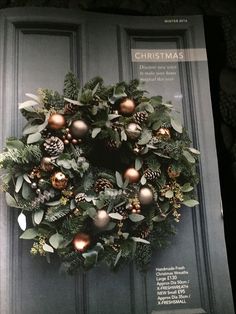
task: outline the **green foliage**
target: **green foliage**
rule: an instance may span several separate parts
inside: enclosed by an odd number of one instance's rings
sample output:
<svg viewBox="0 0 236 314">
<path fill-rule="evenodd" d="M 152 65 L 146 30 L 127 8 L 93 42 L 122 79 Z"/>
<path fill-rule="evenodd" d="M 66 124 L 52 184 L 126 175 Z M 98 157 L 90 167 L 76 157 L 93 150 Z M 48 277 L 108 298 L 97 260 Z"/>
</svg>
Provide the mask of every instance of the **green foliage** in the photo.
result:
<svg viewBox="0 0 236 314">
<path fill-rule="evenodd" d="M 139 81 L 122 82 L 106 87 L 101 77 L 95 77 L 80 88 L 79 81 L 72 72 L 65 76 L 63 95 L 47 89 L 39 89 L 38 95 L 26 94 L 31 99 L 20 104 L 21 111 L 28 121 L 23 130 L 22 139 L 10 138 L 6 141 L 6 149 L 0 156 L 0 166 L 3 170 L 2 179 L 2 186 L 6 194 L 7 204 L 12 207 L 20 208 L 24 211 L 18 217 L 19 226 L 24 230 L 22 238 L 35 239 L 31 253 L 43 256 L 57 252 L 63 259 L 63 267 L 67 272 L 72 273 L 81 268 L 87 270 L 104 261 L 111 269 L 115 270 L 134 260 L 139 270 L 147 270 L 154 249 L 165 247 L 174 233 L 174 222 L 180 220 L 179 208 L 183 205 L 191 207 L 197 205 L 194 188 L 198 178 L 196 170 L 199 152 L 190 146 L 190 140 L 186 130 L 172 113 L 172 105 L 164 102 L 161 96 L 147 97 L 145 92 L 139 85 Z M 63 116 L 66 123 L 55 127 L 47 120 L 55 112 Z M 128 100 L 136 107 L 128 116 L 121 109 L 123 102 Z M 140 134 L 135 138 L 129 129 L 131 122 L 140 126 Z M 134 167 L 133 172 L 138 175 L 134 183 L 125 174 L 129 167 Z M 85 127 L 85 134 L 81 135 L 76 125 L 76 120 L 82 120 Z M 141 195 L 142 187 L 152 196 L 148 201 Z M 34 222 L 25 231 L 26 220 Z M 44 148 L 50 143 L 50 150 Z M 32 219 L 25 219 L 29 215 Z"/>
<path fill-rule="evenodd" d="M 63 88 L 64 97 L 67 98 L 74 100 L 77 100 L 78 98 L 79 93 L 80 85 L 78 78 L 71 72 L 70 72 L 65 76 L 64 85 L 64 90 Z"/>
<path fill-rule="evenodd" d="M 63 108 L 64 108 L 64 97 L 57 92 L 58 91 L 54 91 L 47 89 L 40 89 L 39 88 L 38 93 L 41 98 L 43 103 L 44 103 L 44 107 L 48 110 L 52 109 L 59 110 Z"/>
<path fill-rule="evenodd" d="M 69 206 L 64 205 L 59 205 L 57 206 L 53 206 L 48 208 L 45 218 L 46 221 L 51 222 L 57 221 L 59 219 L 67 215 L 70 211 L 70 210 Z"/>
</svg>

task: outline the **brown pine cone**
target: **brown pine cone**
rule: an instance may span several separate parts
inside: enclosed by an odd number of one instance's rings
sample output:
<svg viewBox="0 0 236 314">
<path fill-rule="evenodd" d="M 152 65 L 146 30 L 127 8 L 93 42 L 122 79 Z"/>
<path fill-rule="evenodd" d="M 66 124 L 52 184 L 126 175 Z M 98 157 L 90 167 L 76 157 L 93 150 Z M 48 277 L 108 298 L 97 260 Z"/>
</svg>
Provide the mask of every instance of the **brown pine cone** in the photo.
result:
<svg viewBox="0 0 236 314">
<path fill-rule="evenodd" d="M 107 179 L 105 178 L 101 178 L 97 180 L 94 187 L 95 187 L 95 190 L 98 194 L 100 191 L 104 191 L 107 187 L 108 188 L 112 189 L 113 188 L 113 184 Z"/>
</svg>

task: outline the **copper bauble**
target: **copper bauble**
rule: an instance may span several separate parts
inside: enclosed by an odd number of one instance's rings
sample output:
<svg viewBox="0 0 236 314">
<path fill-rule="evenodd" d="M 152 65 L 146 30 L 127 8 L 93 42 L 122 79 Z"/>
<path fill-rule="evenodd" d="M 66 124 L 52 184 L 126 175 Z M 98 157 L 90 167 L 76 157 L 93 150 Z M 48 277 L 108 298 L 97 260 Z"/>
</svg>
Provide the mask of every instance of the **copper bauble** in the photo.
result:
<svg viewBox="0 0 236 314">
<path fill-rule="evenodd" d="M 125 131 L 129 139 L 130 138 L 132 140 L 138 139 L 140 137 L 142 129 L 137 123 L 132 123 L 134 122 L 130 123 L 129 122 L 128 126 L 127 126 Z"/>
<path fill-rule="evenodd" d="M 139 200 L 142 205 L 148 205 L 152 203 L 153 201 L 153 193 L 151 189 L 147 187 L 144 187 L 140 189 L 139 194 Z"/>
<path fill-rule="evenodd" d="M 74 138 L 80 138 L 84 137 L 88 130 L 88 125 L 82 120 L 75 120 L 77 121 L 73 121 L 72 126 L 71 124 L 70 131 L 71 133 Z"/>
<path fill-rule="evenodd" d="M 40 166 L 43 171 L 52 171 L 54 167 L 51 162 L 52 162 L 52 161 L 51 157 L 43 157 L 43 160 L 42 158 Z"/>
<path fill-rule="evenodd" d="M 164 140 L 169 140 L 171 137 L 170 130 L 167 128 L 162 128 L 158 129 L 155 135 L 157 138 L 166 141 Z"/>
<path fill-rule="evenodd" d="M 60 114 L 56 113 L 55 113 L 51 115 L 48 120 L 48 124 L 50 128 L 56 130 L 60 129 L 64 127 L 66 122 L 64 116 Z"/>
<path fill-rule="evenodd" d="M 68 182 L 68 178 L 66 177 L 64 173 L 60 172 L 55 172 L 51 177 L 51 181 L 52 185 L 55 189 L 62 190 L 66 188 Z"/>
<path fill-rule="evenodd" d="M 180 171 L 172 168 L 170 165 L 167 170 L 168 176 L 172 179 L 174 179 L 180 176 Z"/>
<path fill-rule="evenodd" d="M 129 168 L 125 171 L 124 176 L 124 178 L 128 180 L 131 183 L 135 183 L 139 181 L 140 175 L 138 171 L 134 168 Z"/>
<path fill-rule="evenodd" d="M 98 209 L 97 214 L 94 219 L 94 223 L 96 227 L 102 228 L 106 227 L 109 222 L 110 219 L 106 211 L 104 210 L 99 210 Z"/>
<path fill-rule="evenodd" d="M 73 242 L 74 248 L 79 251 L 84 251 L 90 244 L 90 236 L 87 234 L 83 233 L 79 233 L 74 237 Z"/>
<path fill-rule="evenodd" d="M 135 108 L 135 104 L 133 100 L 127 98 L 120 102 L 119 107 L 119 112 L 124 115 L 130 115 L 134 112 Z"/>
</svg>

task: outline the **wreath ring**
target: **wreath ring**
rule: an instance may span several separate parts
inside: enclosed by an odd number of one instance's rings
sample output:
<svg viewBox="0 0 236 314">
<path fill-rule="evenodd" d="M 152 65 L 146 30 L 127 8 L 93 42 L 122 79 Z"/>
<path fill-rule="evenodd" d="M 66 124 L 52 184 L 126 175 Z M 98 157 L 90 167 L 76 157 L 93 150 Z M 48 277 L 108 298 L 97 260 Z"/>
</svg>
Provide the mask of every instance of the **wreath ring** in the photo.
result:
<svg viewBox="0 0 236 314">
<path fill-rule="evenodd" d="M 138 269 L 145 269 L 150 261 L 152 253 L 156 248 L 165 246 L 174 232 L 175 223 L 180 220 L 180 209 L 182 205 L 192 207 L 198 204 L 195 198 L 194 188 L 198 181 L 196 167 L 199 151 L 190 147 L 191 142 L 187 133 L 177 119 L 172 104 L 164 102 L 161 96 L 148 97 L 147 92 L 140 88 L 138 79 L 128 83 L 122 82 L 106 87 L 101 77 L 96 77 L 81 87 L 78 80 L 71 72 L 65 76 L 63 95 L 48 89 L 39 89 L 36 94 L 25 94 L 30 98 L 18 106 L 27 122 L 21 139 L 7 138 L 5 151 L 0 154 L 0 166 L 2 170 L 2 188 L 6 193 L 7 204 L 21 210 L 17 221 L 24 232 L 19 238 L 35 240 L 31 249 L 31 254 L 49 257 L 53 252 L 57 252 L 62 259 L 64 269 L 71 274 L 80 268 L 89 269 L 100 262 L 104 262 L 114 270 L 124 263 L 135 260 Z"/>
</svg>

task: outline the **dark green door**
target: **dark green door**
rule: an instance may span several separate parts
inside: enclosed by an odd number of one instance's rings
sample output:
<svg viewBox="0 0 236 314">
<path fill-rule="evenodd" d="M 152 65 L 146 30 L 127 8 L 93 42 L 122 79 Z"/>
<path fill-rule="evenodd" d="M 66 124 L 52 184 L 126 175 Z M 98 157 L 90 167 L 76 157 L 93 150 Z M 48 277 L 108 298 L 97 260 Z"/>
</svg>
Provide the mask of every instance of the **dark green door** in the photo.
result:
<svg viewBox="0 0 236 314">
<path fill-rule="evenodd" d="M 1 299 L 0 312 L 4 314 L 187 314 L 211 313 L 216 314 L 234 314 L 225 247 L 220 193 L 207 67 L 204 38 L 201 17 L 197 16 L 179 18 L 114 16 L 82 13 L 78 11 L 46 9 L 5 9 L 0 12 L 0 62 L 1 140 L 10 135 L 20 135 L 23 122 L 18 112 L 17 103 L 23 101 L 25 93 L 34 91 L 39 87 L 45 87 L 61 91 L 64 76 L 70 69 L 79 75 L 83 82 L 96 75 L 104 77 L 106 84 L 137 77 L 146 82 L 146 89 L 152 94 L 161 94 L 168 100 L 172 100 L 181 112 L 184 123 L 189 129 L 195 146 L 201 150 L 201 161 L 199 169 L 201 180 L 198 191 L 200 206 L 196 209 L 182 209 L 182 219 L 178 226 L 178 233 L 169 248 L 157 251 L 147 274 L 140 274 L 132 265 L 115 274 L 106 269 L 100 267 L 87 273 L 72 277 L 58 274 L 59 262 L 54 260 L 48 265 L 45 260 L 32 258 L 29 254 L 30 243 L 17 240 L 20 233 L 14 213 L 6 206 L 2 194 L 0 214 L 1 267 L 0 286 Z M 167 50 L 171 52 L 184 50 L 187 60 L 181 62 L 168 54 L 163 61 L 160 53 Z M 152 58 L 152 52 L 159 53 L 158 59 Z"/>
</svg>

